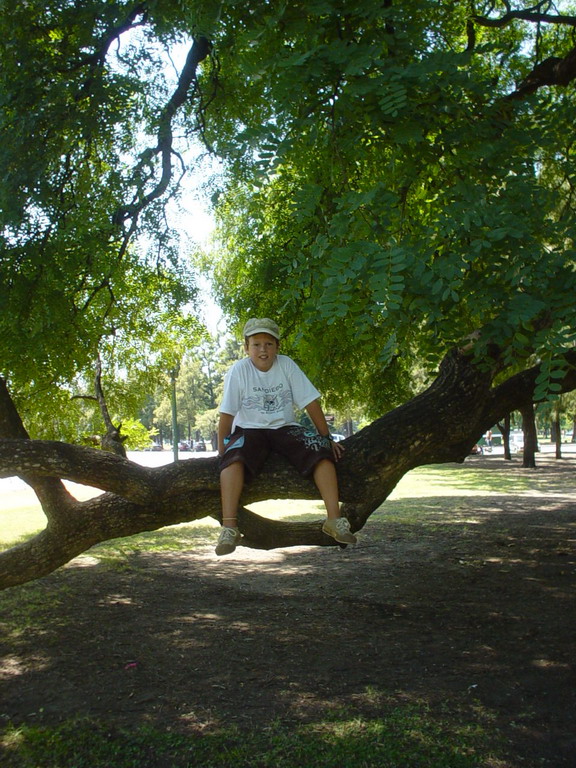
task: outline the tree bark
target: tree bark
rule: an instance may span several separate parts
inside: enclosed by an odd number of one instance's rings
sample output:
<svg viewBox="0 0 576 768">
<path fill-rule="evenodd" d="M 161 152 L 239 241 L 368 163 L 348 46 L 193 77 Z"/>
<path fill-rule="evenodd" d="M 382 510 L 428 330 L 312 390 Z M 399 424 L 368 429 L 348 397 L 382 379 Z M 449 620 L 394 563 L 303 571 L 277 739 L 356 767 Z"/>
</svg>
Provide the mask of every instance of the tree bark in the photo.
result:
<svg viewBox="0 0 576 768">
<path fill-rule="evenodd" d="M 554 422 L 555 444 L 555 459 L 562 459 L 562 447 L 561 449 L 562 435 L 560 413 L 559 408 L 556 408 L 554 412 Z"/>
<path fill-rule="evenodd" d="M 126 458 L 126 450 L 124 446 L 124 439 L 121 435 L 121 423 L 117 428 L 113 423 L 109 412 L 107 403 L 102 384 L 102 367 L 100 355 L 98 355 L 96 363 L 95 378 L 94 382 L 96 398 L 106 430 L 101 439 L 102 448 Z"/>
<path fill-rule="evenodd" d="M 524 406 L 521 411 L 524 438 L 523 459 L 523 467 L 528 468 L 536 468 L 536 461 L 535 456 L 537 449 L 537 433 L 535 421 L 535 416 L 533 404 L 531 402 Z"/>
<path fill-rule="evenodd" d="M 511 460 L 510 439 L 511 423 L 510 412 L 504 416 L 504 420 L 498 423 L 502 436 L 503 443 L 504 449 L 504 456 L 505 460 Z"/>
<path fill-rule="evenodd" d="M 98 542 L 209 516 L 220 518 L 218 459 L 210 457 L 153 468 L 143 467 L 114 454 L 59 442 L 29 440 L 4 383 L 0 378 L 0 477 L 20 476 L 36 491 L 48 522 L 44 531 L 31 539 L 0 554 L 0 589 L 16 585 L 48 574 Z M 427 390 L 400 407 L 388 413 L 345 441 L 345 455 L 337 466 L 342 509 L 355 531 L 361 529 L 406 473 L 419 465 L 463 461 L 484 432 L 511 412 L 531 404 L 538 367 L 529 369 L 492 388 L 493 371 L 479 371 L 464 352 L 453 350 L 442 362 L 437 378 Z M 299 545 L 337 546 L 335 541 L 321 532 L 321 521 L 302 523 L 277 522 L 257 515 L 243 506 L 238 513 L 244 546 L 267 549 Z M 314 481 L 299 476 L 283 457 L 274 455 L 269 457 L 262 474 L 245 486 L 242 501 L 244 505 L 272 498 L 318 499 Z M 63 478 L 100 489 L 105 493 L 86 502 L 76 501 L 63 486 Z M 564 391 L 576 388 L 576 352 L 563 382 Z"/>
</svg>

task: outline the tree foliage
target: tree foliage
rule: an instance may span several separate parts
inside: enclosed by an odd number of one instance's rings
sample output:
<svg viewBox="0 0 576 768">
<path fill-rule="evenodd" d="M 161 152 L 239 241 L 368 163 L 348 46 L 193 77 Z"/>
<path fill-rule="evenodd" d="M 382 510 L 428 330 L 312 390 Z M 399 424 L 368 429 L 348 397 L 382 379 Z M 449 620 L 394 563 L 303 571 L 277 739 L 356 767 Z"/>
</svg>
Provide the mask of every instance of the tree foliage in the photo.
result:
<svg viewBox="0 0 576 768">
<path fill-rule="evenodd" d="M 398 401 L 386 388 L 406 376 L 416 359 L 433 368 L 451 346 L 474 333 L 476 359 L 485 361 L 497 343 L 503 367 L 521 366 L 535 358 L 543 361 L 538 393 L 557 389 L 557 355 L 575 342 L 574 289 L 574 147 L 571 127 L 576 116 L 573 79 L 576 74 L 575 17 L 559 16 L 550 2 L 526 9 L 523 4 L 475 3 L 472 17 L 469 3 L 407 2 L 289 3 L 251 19 L 251 28 L 219 48 L 223 76 L 244 94 L 229 135 L 222 138 L 221 123 L 213 122 L 214 140 L 238 158 L 220 206 L 222 254 L 218 270 L 221 301 L 232 315 L 280 313 L 324 390 L 365 394 L 377 409 Z"/>
<path fill-rule="evenodd" d="M 197 137 L 226 163 L 225 181 L 215 194 L 221 218 L 220 296 L 232 319 L 254 313 L 279 314 L 297 352 L 328 397 L 364 400 L 376 411 L 410 395 L 409 375 L 416 359 L 423 370 L 433 368 L 451 345 L 480 330 L 474 352 L 481 361 L 496 341 L 504 367 L 521 366 L 535 357 L 543 361 L 539 393 L 557 388 L 555 354 L 574 344 L 574 244 L 573 79 L 576 66 L 572 5 L 511 3 L 353 0 L 186 4 L 173 0 L 70 3 L 3 0 L 2 96 L 2 284 L 0 322 L 3 368 L 16 390 L 33 379 L 39 390 L 91 366 L 103 338 L 142 339 L 191 298 L 192 280 L 177 254 L 163 206 L 177 192 L 190 140 Z M 178 70 L 166 64 L 169 50 L 185 44 L 188 56 Z"/>
<path fill-rule="evenodd" d="M 169 25 L 164 11 L 152 18 L 148 3 L 112 2 L 71 3 L 64 0 L 22 3 L 4 0 L 0 22 L 3 44 L 0 54 L 0 83 L 2 152 L 0 162 L 3 184 L 0 193 L 1 236 L 0 353 L 3 371 L 17 397 L 41 401 L 93 365 L 97 355 L 122 357 L 121 365 L 128 365 L 136 347 L 146 346 L 146 355 L 154 359 L 165 326 L 180 322 L 181 309 L 195 294 L 190 268 L 179 257 L 160 195 L 175 194 L 177 177 L 172 166 L 176 159 L 172 121 L 179 102 L 187 95 L 197 61 L 207 53 L 193 46 L 196 55 L 176 80 L 162 57 L 163 45 L 177 41 L 185 25 L 174 17 Z"/>
</svg>

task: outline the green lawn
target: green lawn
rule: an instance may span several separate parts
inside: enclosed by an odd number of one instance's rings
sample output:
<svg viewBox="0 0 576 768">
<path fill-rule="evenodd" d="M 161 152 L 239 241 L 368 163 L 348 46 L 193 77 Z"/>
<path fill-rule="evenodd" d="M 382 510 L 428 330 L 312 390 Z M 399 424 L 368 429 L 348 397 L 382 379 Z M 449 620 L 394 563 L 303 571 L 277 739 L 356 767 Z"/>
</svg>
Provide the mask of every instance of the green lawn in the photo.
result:
<svg viewBox="0 0 576 768">
<path fill-rule="evenodd" d="M 342 714 L 338 718 L 311 725 L 287 729 L 278 723 L 265 729 L 223 729 L 216 733 L 200 735 L 187 735 L 143 727 L 129 731 L 92 721 L 71 722 L 56 728 L 29 727 L 6 730 L 0 738 L 0 747 L 3 751 L 3 768 L 478 768 L 478 749 L 484 738 L 480 729 L 463 726 L 456 729 L 443 726 L 426 718 L 426 710 L 411 706 L 394 710 L 387 718 L 367 721 Z"/>
</svg>

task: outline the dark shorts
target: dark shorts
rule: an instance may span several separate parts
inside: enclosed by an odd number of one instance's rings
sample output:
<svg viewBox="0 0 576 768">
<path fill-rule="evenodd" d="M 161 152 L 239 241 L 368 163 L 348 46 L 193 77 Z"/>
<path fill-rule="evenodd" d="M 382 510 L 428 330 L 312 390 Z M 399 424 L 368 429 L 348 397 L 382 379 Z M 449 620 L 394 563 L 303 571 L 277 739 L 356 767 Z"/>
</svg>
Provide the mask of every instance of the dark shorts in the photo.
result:
<svg viewBox="0 0 576 768">
<path fill-rule="evenodd" d="M 298 425 L 290 425 L 276 429 L 257 429 L 237 427 L 231 435 L 225 439 L 225 452 L 220 461 L 220 470 L 237 461 L 241 461 L 253 477 L 259 472 L 270 452 L 276 452 L 286 457 L 297 469 L 304 476 L 310 475 L 320 461 L 326 459 L 334 461 L 330 439 L 321 436 L 314 430 Z"/>
</svg>

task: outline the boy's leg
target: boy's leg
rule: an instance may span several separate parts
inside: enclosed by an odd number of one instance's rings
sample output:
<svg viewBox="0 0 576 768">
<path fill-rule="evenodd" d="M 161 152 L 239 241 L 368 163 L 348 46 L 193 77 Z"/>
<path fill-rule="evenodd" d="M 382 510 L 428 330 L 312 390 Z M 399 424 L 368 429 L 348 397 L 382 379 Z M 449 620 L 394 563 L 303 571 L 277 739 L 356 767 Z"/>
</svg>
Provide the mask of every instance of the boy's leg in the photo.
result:
<svg viewBox="0 0 576 768">
<path fill-rule="evenodd" d="M 322 459 L 315 467 L 313 473 L 314 480 L 324 502 L 328 519 L 336 519 L 341 517 L 340 511 L 338 487 L 337 476 L 333 462 L 327 459 Z"/>
<path fill-rule="evenodd" d="M 241 538 L 237 525 L 237 512 L 244 481 L 244 465 L 242 461 L 235 461 L 222 469 L 220 475 L 221 498 L 222 508 L 222 527 L 215 550 L 218 556 L 232 554 Z"/>
<path fill-rule="evenodd" d="M 350 530 L 348 519 L 341 517 L 336 469 L 334 463 L 331 443 L 312 430 L 299 426 L 291 426 L 286 428 L 282 428 L 274 432 L 273 441 L 273 449 L 287 457 L 304 476 L 312 475 L 326 507 L 327 519 L 323 526 L 322 530 L 340 543 L 354 544 L 357 540 Z"/>
<path fill-rule="evenodd" d="M 220 477 L 221 498 L 222 510 L 222 525 L 226 527 L 237 528 L 237 512 L 244 483 L 244 465 L 242 461 L 235 461 L 221 470 Z"/>
<path fill-rule="evenodd" d="M 242 491 L 247 472 L 252 476 L 257 474 L 266 458 L 268 451 L 265 430 L 237 428 L 226 442 L 226 449 L 220 463 L 220 477 L 222 512 L 222 528 L 216 550 L 217 555 L 229 554 L 234 551 L 241 538 L 237 525 L 237 515 Z"/>
<path fill-rule="evenodd" d="M 337 477 L 335 466 L 333 462 L 327 459 L 323 459 L 315 466 L 313 476 L 326 508 L 327 519 L 322 527 L 323 531 L 340 543 L 355 544 L 358 540 L 352 533 L 347 519 L 341 516 L 339 500 Z"/>
</svg>

